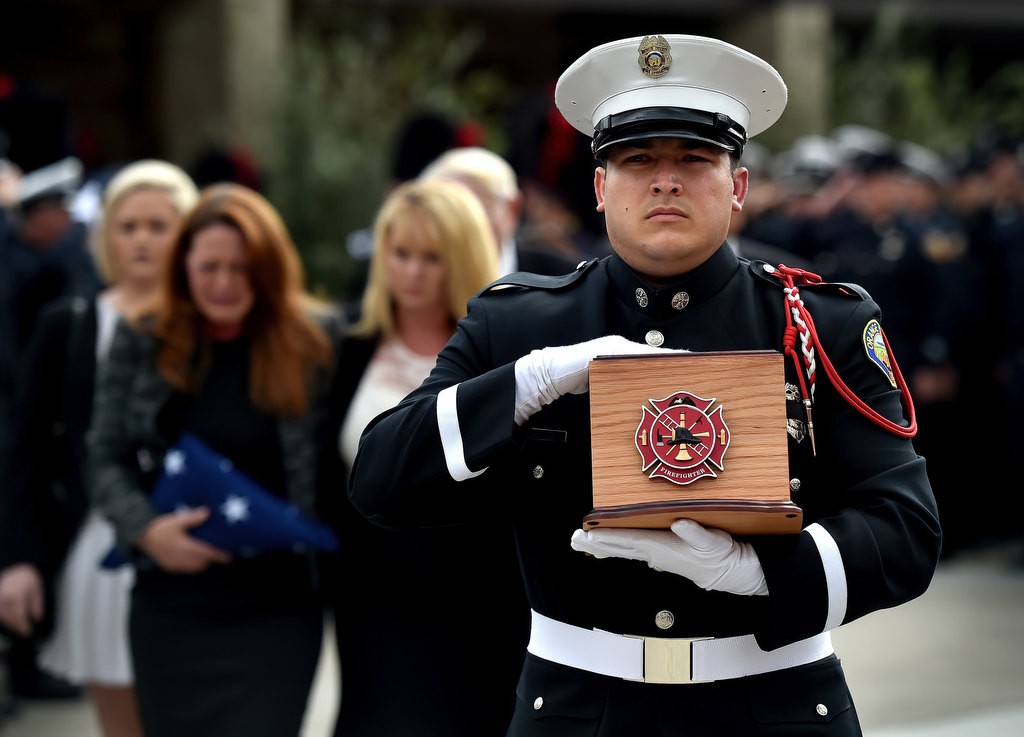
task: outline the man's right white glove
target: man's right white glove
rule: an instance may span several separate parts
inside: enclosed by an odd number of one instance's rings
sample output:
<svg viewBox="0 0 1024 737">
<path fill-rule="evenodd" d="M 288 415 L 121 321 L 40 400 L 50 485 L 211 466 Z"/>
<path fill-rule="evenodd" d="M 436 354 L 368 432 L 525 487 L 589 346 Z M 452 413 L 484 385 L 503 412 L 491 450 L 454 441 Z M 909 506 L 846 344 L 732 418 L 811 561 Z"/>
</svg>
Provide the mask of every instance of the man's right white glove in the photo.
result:
<svg viewBox="0 0 1024 737">
<path fill-rule="evenodd" d="M 572 535 L 571 548 L 600 558 L 611 557 L 624 558 L 647 562 L 650 567 L 660 571 L 666 571 L 688 578 L 702 588 L 742 595 L 767 595 L 768 591 L 762 567 L 756 552 L 750 543 L 735 540 L 729 533 L 719 529 L 707 528 L 690 519 L 679 519 L 672 523 L 671 530 L 615 529 L 578 530 Z"/>
<path fill-rule="evenodd" d="M 516 361 L 515 368 L 516 385 L 515 422 L 519 426 L 544 406 L 566 394 L 579 394 L 589 391 L 589 363 L 595 357 L 601 355 L 625 355 L 681 352 L 677 350 L 655 347 L 631 341 L 621 336 L 611 335 L 568 346 L 549 347 L 534 350 Z"/>
</svg>

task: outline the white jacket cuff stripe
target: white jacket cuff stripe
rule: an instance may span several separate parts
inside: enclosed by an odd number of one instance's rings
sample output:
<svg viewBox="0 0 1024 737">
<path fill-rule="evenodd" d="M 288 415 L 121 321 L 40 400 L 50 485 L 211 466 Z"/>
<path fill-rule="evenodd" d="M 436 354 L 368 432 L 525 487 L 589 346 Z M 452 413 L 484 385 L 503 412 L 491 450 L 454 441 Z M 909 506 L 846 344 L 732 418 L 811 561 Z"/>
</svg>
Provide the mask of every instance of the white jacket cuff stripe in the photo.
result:
<svg viewBox="0 0 1024 737">
<path fill-rule="evenodd" d="M 803 530 L 810 534 L 819 552 L 822 562 L 826 581 L 828 596 L 828 610 L 825 625 L 823 631 L 829 631 L 836 628 L 842 624 L 846 613 L 848 600 L 848 590 L 845 570 L 840 551 L 834 539 L 824 527 L 817 523 L 813 523 Z"/>
<path fill-rule="evenodd" d="M 469 469 L 466 463 L 458 415 L 456 398 L 458 385 L 456 384 L 439 392 L 436 402 L 438 427 L 442 446 L 448 471 L 451 477 L 456 481 L 464 481 L 480 475 L 485 472 L 486 468 L 474 472 Z"/>
</svg>

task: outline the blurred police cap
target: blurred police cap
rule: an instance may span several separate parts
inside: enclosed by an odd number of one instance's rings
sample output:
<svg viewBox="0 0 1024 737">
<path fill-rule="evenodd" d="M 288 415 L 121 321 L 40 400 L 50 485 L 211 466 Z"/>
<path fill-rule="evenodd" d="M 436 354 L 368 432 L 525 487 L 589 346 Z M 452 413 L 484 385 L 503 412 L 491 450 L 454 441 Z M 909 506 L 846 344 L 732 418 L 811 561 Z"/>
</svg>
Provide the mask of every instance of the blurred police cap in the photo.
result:
<svg viewBox="0 0 1024 737">
<path fill-rule="evenodd" d="M 44 203 L 58 202 L 66 205 L 81 185 L 83 174 L 83 164 L 77 157 L 67 157 L 53 163 L 24 174 L 20 180 L 16 197 L 18 206 L 24 213 Z"/>
<path fill-rule="evenodd" d="M 871 174 L 894 171 L 901 167 L 896 144 L 892 137 L 882 131 L 867 126 L 855 124 L 845 124 L 834 129 L 831 136 L 836 143 L 842 166 L 847 169 L 864 174 Z"/>
<path fill-rule="evenodd" d="M 917 143 L 910 141 L 902 141 L 897 144 L 897 154 L 904 169 L 909 175 L 937 186 L 944 186 L 950 183 L 952 178 L 951 166 L 940 154 L 933 150 Z"/>
<path fill-rule="evenodd" d="M 595 47 L 576 60 L 560 77 L 555 88 L 555 103 L 570 125 L 593 139 L 592 150 L 596 157 L 614 144 L 659 137 L 681 138 L 712 144 L 739 155 L 749 138 L 765 130 L 777 121 L 786 106 L 788 91 L 780 74 L 767 62 L 740 48 L 714 38 L 676 34 L 627 38 Z"/>
<path fill-rule="evenodd" d="M 842 161 L 838 143 L 829 137 L 813 134 L 807 134 L 797 138 L 789 149 L 781 152 L 775 156 L 773 172 L 774 176 L 786 182 L 791 192 L 808 194 L 814 192 L 833 176 L 840 167 Z"/>
</svg>

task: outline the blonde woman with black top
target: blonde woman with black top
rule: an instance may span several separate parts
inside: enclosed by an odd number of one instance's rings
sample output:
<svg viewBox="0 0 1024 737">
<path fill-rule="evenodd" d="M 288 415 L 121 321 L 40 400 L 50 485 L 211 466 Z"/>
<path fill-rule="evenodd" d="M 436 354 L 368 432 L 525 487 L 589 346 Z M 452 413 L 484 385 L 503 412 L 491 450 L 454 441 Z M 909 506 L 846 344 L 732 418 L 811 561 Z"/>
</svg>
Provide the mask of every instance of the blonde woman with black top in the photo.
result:
<svg viewBox="0 0 1024 737">
<path fill-rule="evenodd" d="M 515 702 L 515 687 L 528 632 L 528 611 L 513 555 L 492 554 L 489 539 L 512 533 L 496 519 L 481 526 L 444 530 L 388 531 L 357 516 L 343 494 L 334 497 L 343 528 L 342 572 L 331 579 L 341 671 L 341 701 L 335 737 L 498 737 L 503 736 Z M 432 371 L 438 352 L 451 335 L 471 296 L 499 275 L 494 234 L 478 199 L 463 185 L 446 179 L 403 184 L 391 192 L 377 213 L 374 230 L 374 248 L 367 288 L 344 341 L 333 409 L 342 415 L 339 444 L 346 467 L 354 459 L 362 429 L 374 416 L 395 406 Z M 503 634 L 481 649 L 481 638 L 496 629 Z M 472 558 L 485 555 L 484 574 Z"/>
</svg>

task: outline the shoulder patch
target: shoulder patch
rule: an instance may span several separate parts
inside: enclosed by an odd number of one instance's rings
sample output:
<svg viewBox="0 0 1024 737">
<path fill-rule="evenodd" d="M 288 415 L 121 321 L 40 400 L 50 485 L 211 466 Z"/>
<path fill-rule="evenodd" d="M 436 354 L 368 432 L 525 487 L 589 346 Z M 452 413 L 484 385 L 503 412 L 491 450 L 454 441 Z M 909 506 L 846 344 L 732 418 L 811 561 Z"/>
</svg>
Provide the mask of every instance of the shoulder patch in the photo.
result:
<svg viewBox="0 0 1024 737">
<path fill-rule="evenodd" d="M 862 334 L 864 348 L 868 357 L 884 374 L 893 388 L 897 387 L 883 333 L 881 326 L 877 319 L 871 319 L 866 325 Z"/>
<path fill-rule="evenodd" d="M 599 259 L 595 258 L 588 261 L 580 261 L 575 270 L 567 274 L 554 276 L 538 274 L 530 272 L 514 272 L 498 279 L 482 289 L 478 295 L 482 295 L 508 289 L 539 289 L 556 291 L 572 285 L 594 266 L 598 263 Z"/>
</svg>

